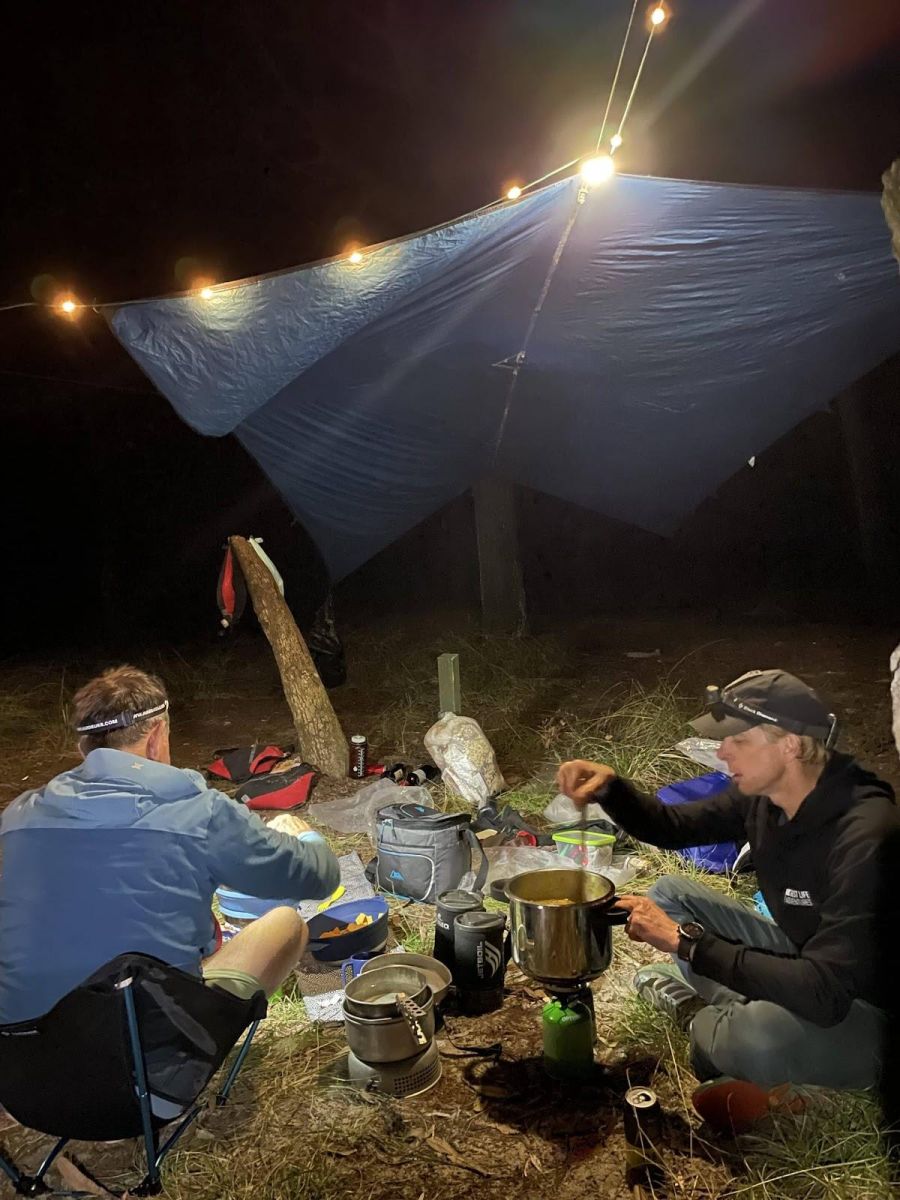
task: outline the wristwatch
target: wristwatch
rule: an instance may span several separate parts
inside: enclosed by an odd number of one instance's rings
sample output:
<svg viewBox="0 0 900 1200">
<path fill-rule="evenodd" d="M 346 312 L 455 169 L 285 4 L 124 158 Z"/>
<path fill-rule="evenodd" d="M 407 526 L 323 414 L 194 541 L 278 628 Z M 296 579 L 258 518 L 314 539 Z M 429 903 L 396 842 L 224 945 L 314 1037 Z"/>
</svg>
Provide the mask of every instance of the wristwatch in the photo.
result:
<svg viewBox="0 0 900 1200">
<path fill-rule="evenodd" d="M 679 938 L 677 953 L 678 957 L 684 961 L 691 962 L 695 948 L 705 932 L 703 926 L 695 922 L 687 922 L 683 924 L 679 924 L 677 930 Z"/>
</svg>

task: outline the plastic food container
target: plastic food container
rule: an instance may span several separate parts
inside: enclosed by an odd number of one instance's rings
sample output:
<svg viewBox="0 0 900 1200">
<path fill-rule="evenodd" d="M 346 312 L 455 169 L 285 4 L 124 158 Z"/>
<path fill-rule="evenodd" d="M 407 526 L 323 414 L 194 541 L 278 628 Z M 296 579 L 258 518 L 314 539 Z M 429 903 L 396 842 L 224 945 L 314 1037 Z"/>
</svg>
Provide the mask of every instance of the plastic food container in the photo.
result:
<svg viewBox="0 0 900 1200">
<path fill-rule="evenodd" d="M 569 860 L 577 866 L 592 870 L 600 871 L 611 864 L 615 839 L 614 835 L 592 831 L 566 830 L 552 835 L 556 850 L 560 856 Z"/>
</svg>

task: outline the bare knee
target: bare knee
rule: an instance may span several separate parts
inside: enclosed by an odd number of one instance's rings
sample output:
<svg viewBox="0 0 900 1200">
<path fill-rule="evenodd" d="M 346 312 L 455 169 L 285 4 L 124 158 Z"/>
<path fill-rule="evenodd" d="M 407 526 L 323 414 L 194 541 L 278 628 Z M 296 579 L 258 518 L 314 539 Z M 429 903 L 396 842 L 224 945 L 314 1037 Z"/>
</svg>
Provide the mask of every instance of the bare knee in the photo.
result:
<svg viewBox="0 0 900 1200">
<path fill-rule="evenodd" d="M 288 946 L 296 946 L 299 955 L 305 947 L 308 940 L 308 929 L 306 923 L 297 910 L 289 906 L 279 906 L 268 913 L 260 919 L 260 923 L 265 922 L 266 937 L 271 937 Z"/>
</svg>

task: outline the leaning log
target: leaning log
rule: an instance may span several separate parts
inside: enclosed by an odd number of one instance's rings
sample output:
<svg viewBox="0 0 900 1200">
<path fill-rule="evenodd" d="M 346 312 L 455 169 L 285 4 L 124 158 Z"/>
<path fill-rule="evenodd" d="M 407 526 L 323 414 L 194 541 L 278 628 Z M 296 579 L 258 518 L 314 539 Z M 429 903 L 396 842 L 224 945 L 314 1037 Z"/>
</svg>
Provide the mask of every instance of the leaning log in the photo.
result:
<svg viewBox="0 0 900 1200">
<path fill-rule="evenodd" d="M 304 758 L 328 776 L 340 777 L 348 774 L 349 752 L 346 738 L 299 629 L 270 572 L 247 540 L 239 536 L 232 536 L 229 541 L 245 580 L 254 609 L 275 657 L 285 697 L 291 712 L 300 750 Z"/>
</svg>

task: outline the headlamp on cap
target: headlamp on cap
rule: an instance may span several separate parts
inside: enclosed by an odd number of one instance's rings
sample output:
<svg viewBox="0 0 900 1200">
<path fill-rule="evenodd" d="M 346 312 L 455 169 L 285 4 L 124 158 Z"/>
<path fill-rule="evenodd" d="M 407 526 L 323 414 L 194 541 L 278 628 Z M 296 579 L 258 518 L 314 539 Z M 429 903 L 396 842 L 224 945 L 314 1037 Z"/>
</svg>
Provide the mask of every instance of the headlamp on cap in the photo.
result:
<svg viewBox="0 0 900 1200">
<path fill-rule="evenodd" d="M 835 713 L 827 713 L 828 725 L 808 724 L 785 715 L 765 711 L 735 694 L 735 689 L 753 677 L 763 675 L 762 671 L 750 671 L 723 687 L 710 684 L 705 687 L 705 707 L 717 721 L 723 721 L 728 715 L 746 720 L 752 725 L 756 724 L 777 726 L 800 736 L 810 736 L 824 741 L 826 748 L 830 750 L 836 742 L 838 733 L 838 723 Z"/>
<path fill-rule="evenodd" d="M 169 700 L 140 711 L 123 711 L 111 717 L 98 719 L 88 719 L 75 727 L 75 731 L 80 734 L 89 734 L 108 733 L 118 729 L 130 728 L 139 722 L 166 713 L 169 708 Z"/>
</svg>

